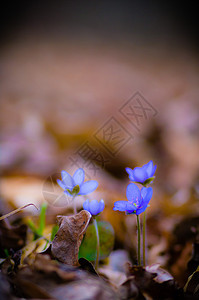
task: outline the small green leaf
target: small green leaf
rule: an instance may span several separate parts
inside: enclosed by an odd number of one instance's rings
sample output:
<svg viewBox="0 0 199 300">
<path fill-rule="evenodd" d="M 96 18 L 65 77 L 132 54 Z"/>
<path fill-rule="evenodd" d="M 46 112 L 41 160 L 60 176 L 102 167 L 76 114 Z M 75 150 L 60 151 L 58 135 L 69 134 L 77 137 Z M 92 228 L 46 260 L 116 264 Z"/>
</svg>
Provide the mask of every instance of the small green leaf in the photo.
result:
<svg viewBox="0 0 199 300">
<path fill-rule="evenodd" d="M 45 226 L 46 212 L 47 207 L 47 203 L 43 203 L 41 206 L 40 213 L 39 223 L 39 227 L 37 231 L 37 234 L 42 236 Z"/>
<path fill-rule="evenodd" d="M 49 241 L 46 241 L 46 243 L 43 250 L 44 252 L 49 244 Z"/>
<path fill-rule="evenodd" d="M 104 259 L 104 258 L 108 257 L 113 248 L 114 244 L 114 230 L 112 226 L 109 222 L 105 221 L 99 221 L 98 224 L 99 233 L 100 245 L 100 259 Z M 94 224 L 90 224 L 87 229 L 86 233 L 79 249 L 79 258 L 84 258 L 90 261 L 95 261 L 96 257 L 96 243 L 97 245 L 96 238 L 96 234 Z"/>
<path fill-rule="evenodd" d="M 4 249 L 4 252 L 7 258 L 9 257 L 9 253 L 8 249 Z"/>
<path fill-rule="evenodd" d="M 33 233 L 37 234 L 37 229 L 35 225 L 32 221 L 33 220 L 29 220 L 27 221 L 28 225 L 33 232 Z"/>
<path fill-rule="evenodd" d="M 53 241 L 53 239 L 54 239 L 56 234 L 59 229 L 59 227 L 60 226 L 56 225 L 54 226 L 53 227 L 51 233 L 51 241 Z"/>
<path fill-rule="evenodd" d="M 39 227 L 37 228 L 35 224 L 31 221 L 33 220 L 28 220 L 28 225 L 34 234 L 34 236 L 33 240 L 35 240 L 43 235 L 43 232 L 45 228 L 45 224 L 46 214 L 47 204 L 45 203 L 44 202 L 41 206 L 40 210 L 39 221 Z"/>
</svg>

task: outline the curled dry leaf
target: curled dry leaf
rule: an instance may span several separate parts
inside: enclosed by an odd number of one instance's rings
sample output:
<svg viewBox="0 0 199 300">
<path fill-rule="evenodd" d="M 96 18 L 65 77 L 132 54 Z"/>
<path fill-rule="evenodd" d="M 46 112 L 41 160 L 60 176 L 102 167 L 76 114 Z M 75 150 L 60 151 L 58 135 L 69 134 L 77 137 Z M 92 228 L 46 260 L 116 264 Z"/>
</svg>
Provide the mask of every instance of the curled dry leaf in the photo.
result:
<svg viewBox="0 0 199 300">
<path fill-rule="evenodd" d="M 53 241 L 52 240 L 51 251 L 52 255 L 58 260 L 63 263 L 75 266 L 78 265 L 78 256 L 79 248 L 83 238 L 83 236 L 86 231 L 88 225 L 91 218 L 91 214 L 87 211 L 83 210 L 76 215 L 70 216 L 57 216 L 58 223 L 59 225 L 59 229 Z"/>
<path fill-rule="evenodd" d="M 151 273 L 156 273 L 157 275 L 154 279 L 156 282 L 161 283 L 166 282 L 164 281 L 174 280 L 173 276 L 167 271 L 161 268 L 159 264 L 154 264 L 150 266 L 146 266 L 145 270 Z"/>
<path fill-rule="evenodd" d="M 154 300 L 165 299 L 182 299 L 182 290 L 178 288 L 178 287 L 170 274 L 165 271 L 160 269 L 158 265 L 154 265 L 153 267 L 149 268 L 150 272 L 145 269 L 145 268 L 137 266 L 133 266 L 129 263 L 126 264 L 127 281 L 122 284 L 122 290 L 121 287 L 119 292 L 126 293 L 128 297 L 132 297 L 136 291 L 135 286 L 138 289 L 140 297 L 144 295 L 145 296 L 150 297 Z M 142 297 L 138 299 L 143 299 Z"/>
</svg>

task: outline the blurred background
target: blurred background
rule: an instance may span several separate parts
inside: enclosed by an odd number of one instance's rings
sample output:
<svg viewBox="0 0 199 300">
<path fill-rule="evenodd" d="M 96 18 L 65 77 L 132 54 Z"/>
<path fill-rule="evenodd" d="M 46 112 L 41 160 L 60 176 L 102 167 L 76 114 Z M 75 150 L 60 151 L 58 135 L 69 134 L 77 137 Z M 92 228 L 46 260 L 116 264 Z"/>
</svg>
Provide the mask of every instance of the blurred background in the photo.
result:
<svg viewBox="0 0 199 300">
<path fill-rule="evenodd" d="M 99 199 L 104 198 L 107 206 L 103 217 L 111 222 L 117 232 L 116 247 L 130 249 L 131 223 L 135 219 L 112 211 L 113 201 L 125 199 L 125 192 L 128 181 L 125 167 L 141 166 L 152 159 L 158 167 L 153 185 L 154 195 L 149 212 L 149 261 L 165 264 L 169 261 L 169 248 L 178 257 L 187 241 L 181 241 L 182 248 L 168 247 L 168 243 L 180 243 L 175 236 L 171 236 L 175 225 L 187 218 L 198 224 L 199 204 L 198 200 L 199 186 L 198 182 L 199 152 L 199 121 L 198 114 L 199 104 L 198 23 L 196 3 L 145 1 L 62 1 L 58 2 L 52 1 L 4 1 L 0 22 L 0 97 L 1 109 L 0 113 L 1 167 L 1 213 L 6 213 L 11 209 L 31 202 L 37 205 L 46 200 L 57 213 L 63 212 L 64 200 L 55 179 L 60 177 L 60 170 L 66 170 L 72 174 L 79 166 L 85 169 L 87 178 L 98 180 L 100 188 L 90 196 Z M 187 234 L 188 245 L 185 260 L 190 254 L 193 237 L 190 227 Z M 175 263 L 173 272 L 181 272 L 182 265 Z M 125 225 L 126 231 L 125 237 L 122 231 Z"/>
</svg>

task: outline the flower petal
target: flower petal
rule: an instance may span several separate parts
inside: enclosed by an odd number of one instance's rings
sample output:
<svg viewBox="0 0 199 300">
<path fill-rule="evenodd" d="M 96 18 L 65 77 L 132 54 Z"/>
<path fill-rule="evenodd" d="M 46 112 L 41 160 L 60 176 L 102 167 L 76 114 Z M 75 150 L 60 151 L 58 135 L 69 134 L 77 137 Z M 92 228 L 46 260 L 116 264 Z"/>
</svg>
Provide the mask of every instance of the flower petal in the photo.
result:
<svg viewBox="0 0 199 300">
<path fill-rule="evenodd" d="M 148 162 L 145 166 L 148 177 L 149 178 L 153 176 L 152 174 L 153 170 L 153 161 L 152 160 Z"/>
<path fill-rule="evenodd" d="M 139 188 L 135 185 L 137 184 L 131 183 L 127 186 L 126 194 L 128 201 L 131 202 L 136 205 L 139 206 L 139 205 L 141 201 L 141 194 Z"/>
<path fill-rule="evenodd" d="M 143 199 L 145 198 L 147 194 L 148 188 L 144 187 L 142 187 L 141 191 L 141 195 Z"/>
<path fill-rule="evenodd" d="M 75 186 L 74 181 L 70 174 L 63 170 L 64 171 L 61 171 L 62 180 L 65 185 L 65 188 L 70 189 L 74 187 Z"/>
<path fill-rule="evenodd" d="M 140 207 L 136 212 L 137 215 L 141 213 L 146 210 L 151 199 L 152 198 L 153 190 L 151 187 L 147 188 L 143 187 L 141 190 L 142 199 L 142 203 Z"/>
<path fill-rule="evenodd" d="M 85 174 L 84 170 L 81 168 L 80 168 L 76 170 L 73 176 L 73 178 L 75 185 L 79 185 L 79 186 L 84 182 Z"/>
<path fill-rule="evenodd" d="M 151 177 L 154 175 L 157 168 L 157 166 L 156 164 L 153 168 L 152 174 Z"/>
<path fill-rule="evenodd" d="M 103 199 L 101 199 L 99 203 L 99 209 L 101 213 L 104 209 L 105 205 L 105 204 Z"/>
<path fill-rule="evenodd" d="M 153 189 L 151 187 L 145 188 L 147 187 L 144 187 L 141 189 L 141 193 L 143 200 L 144 205 L 146 202 L 147 204 L 147 206 L 150 201 L 152 197 L 153 193 Z"/>
<path fill-rule="evenodd" d="M 132 212 L 136 210 L 136 209 L 135 205 L 127 201 L 124 201 L 120 200 L 122 201 L 117 201 L 114 203 L 114 207 L 113 210 L 126 211 L 130 211 Z"/>
<path fill-rule="evenodd" d="M 135 181 L 138 182 L 142 183 L 148 178 L 147 171 L 146 172 L 145 168 L 136 167 L 135 169 L 134 167 L 133 173 Z"/>
<path fill-rule="evenodd" d="M 96 215 L 100 213 L 99 206 L 100 208 L 99 202 L 96 200 L 92 200 L 89 204 L 89 211 L 91 214 L 92 215 Z"/>
<path fill-rule="evenodd" d="M 114 204 L 113 210 L 126 211 L 127 209 L 127 205 L 128 201 L 124 201 L 120 200 L 122 201 L 116 201 Z"/>
<path fill-rule="evenodd" d="M 91 181 L 88 181 L 84 183 L 80 186 L 80 193 L 79 191 L 78 195 L 85 195 L 90 193 L 94 191 L 98 186 L 98 182 L 94 180 L 89 180 Z"/>
<path fill-rule="evenodd" d="M 135 181 L 133 174 L 133 170 L 132 169 L 127 167 L 126 170 L 126 171 L 129 175 L 129 179 L 132 181 Z"/>
<path fill-rule="evenodd" d="M 66 187 L 64 183 L 59 179 L 57 179 L 57 182 L 60 187 L 65 190 Z"/>
<path fill-rule="evenodd" d="M 83 204 L 84 211 L 85 210 L 89 211 L 89 200 L 87 199 Z"/>
</svg>

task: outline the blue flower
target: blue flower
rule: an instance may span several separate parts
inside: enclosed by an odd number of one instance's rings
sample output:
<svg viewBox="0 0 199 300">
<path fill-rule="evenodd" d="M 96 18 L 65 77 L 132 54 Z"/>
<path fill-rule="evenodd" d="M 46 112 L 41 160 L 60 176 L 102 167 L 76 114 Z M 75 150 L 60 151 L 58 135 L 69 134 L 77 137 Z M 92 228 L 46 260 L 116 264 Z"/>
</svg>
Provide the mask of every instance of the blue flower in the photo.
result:
<svg viewBox="0 0 199 300">
<path fill-rule="evenodd" d="M 57 179 L 57 182 L 61 188 L 65 190 L 64 193 L 68 195 L 86 195 L 94 191 L 98 186 L 98 182 L 94 180 L 89 180 L 91 181 L 84 182 L 85 177 L 85 173 L 83 169 L 81 168 L 80 168 L 76 170 L 73 176 L 72 176 L 68 173 L 66 171 L 62 171 L 61 174 L 62 180 Z"/>
<path fill-rule="evenodd" d="M 153 175 L 154 176 L 157 166 L 155 165 L 154 167 L 153 162 L 152 160 L 146 164 L 141 167 L 137 167 L 132 170 L 131 168 L 126 168 L 126 171 L 129 175 L 129 179 L 132 181 L 143 184 L 144 185 L 149 183 L 154 179 Z"/>
<path fill-rule="evenodd" d="M 96 215 L 100 213 L 104 210 L 105 205 L 103 200 L 101 200 L 98 202 L 97 200 L 93 200 L 89 202 L 88 198 L 83 204 L 83 208 L 91 213 L 91 215 Z"/>
<path fill-rule="evenodd" d="M 127 187 L 126 194 L 128 201 L 115 201 L 113 210 L 117 211 L 117 210 L 126 212 L 126 214 L 134 214 L 138 215 L 145 211 L 152 197 L 153 191 L 151 187 L 148 188 L 144 187 L 140 190 L 134 183 L 130 183 Z"/>
</svg>

